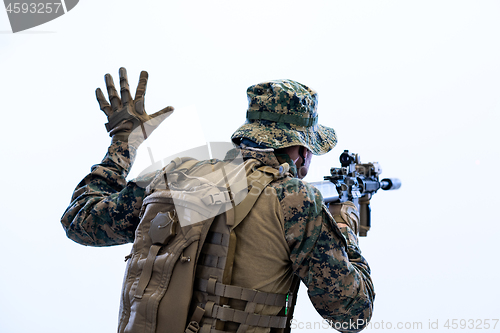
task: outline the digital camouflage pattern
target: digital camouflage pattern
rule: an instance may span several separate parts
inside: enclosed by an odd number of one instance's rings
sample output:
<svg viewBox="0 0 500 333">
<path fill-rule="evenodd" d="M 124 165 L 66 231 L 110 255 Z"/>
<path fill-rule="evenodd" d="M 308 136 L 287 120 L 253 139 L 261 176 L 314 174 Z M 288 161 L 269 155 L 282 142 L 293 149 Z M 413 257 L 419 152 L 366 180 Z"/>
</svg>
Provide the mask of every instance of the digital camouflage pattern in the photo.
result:
<svg viewBox="0 0 500 333">
<path fill-rule="evenodd" d="M 296 145 L 305 146 L 315 155 L 320 155 L 328 152 L 337 144 L 336 132 L 331 128 L 318 124 L 317 103 L 317 93 L 305 85 L 292 80 L 276 80 L 260 83 L 247 88 L 247 95 L 249 103 L 246 123 L 236 130 L 231 139 L 238 144 L 240 139 L 247 138 L 258 144 L 278 149 Z"/>
<path fill-rule="evenodd" d="M 294 273 L 300 276 L 301 280 L 308 288 L 308 294 L 315 308 L 322 317 L 333 323 L 352 323 L 363 322 L 365 326 L 371 318 L 375 294 L 370 275 L 370 269 L 358 246 L 357 237 L 349 227 L 339 228 L 324 204 L 320 191 L 299 178 L 288 177 L 268 185 L 276 190 L 284 214 L 285 226 L 285 236 L 291 252 L 290 257 Z M 280 164 L 273 154 L 254 149 L 255 150 L 242 150 L 244 158 L 255 158 L 272 167 L 276 167 Z M 361 325 L 358 330 L 362 329 Z"/>
<path fill-rule="evenodd" d="M 84 245 L 99 246 L 108 246 L 129 243 L 133 242 L 136 227 L 139 223 L 139 214 L 145 192 L 144 187 L 140 187 L 134 182 L 125 182 L 135 157 L 136 149 L 130 148 L 127 143 L 118 141 L 112 143 L 104 159 L 100 164 L 92 166 L 91 171 L 77 186 L 73 194 L 70 205 L 65 212 L 61 220 L 68 237 L 76 242 Z"/>
<path fill-rule="evenodd" d="M 269 184 L 270 192 L 278 197 L 284 221 L 284 236 L 290 252 L 290 274 L 296 273 L 307 287 L 309 296 L 314 306 L 320 315 L 331 323 L 356 322 L 361 319 L 365 326 L 371 317 L 375 295 L 370 276 L 370 269 L 358 246 L 357 238 L 349 228 L 339 228 L 324 205 L 319 191 L 305 181 L 289 176 Z M 84 178 L 76 188 L 70 205 L 64 214 L 61 221 L 69 238 L 81 244 L 96 246 L 105 246 L 133 242 L 134 232 L 139 222 L 139 212 L 145 193 L 144 187 L 155 176 L 153 174 L 127 182 L 125 180 L 134 158 L 135 153 L 128 150 L 126 144 L 115 142 L 110 146 L 103 162 L 92 167 L 91 173 Z M 273 152 L 256 149 L 242 149 L 243 159 L 254 158 L 271 167 L 277 167 L 280 163 Z M 345 332 L 358 332 L 362 326 L 353 329 L 351 325 Z"/>
</svg>

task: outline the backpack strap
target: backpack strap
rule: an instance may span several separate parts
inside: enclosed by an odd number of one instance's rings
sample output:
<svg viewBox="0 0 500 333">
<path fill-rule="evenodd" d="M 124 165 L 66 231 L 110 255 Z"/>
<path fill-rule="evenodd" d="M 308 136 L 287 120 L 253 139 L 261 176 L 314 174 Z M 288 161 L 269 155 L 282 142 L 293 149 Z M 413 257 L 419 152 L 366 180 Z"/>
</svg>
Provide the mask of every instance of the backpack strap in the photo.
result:
<svg viewBox="0 0 500 333">
<path fill-rule="evenodd" d="M 286 306 L 286 294 L 281 294 L 269 293 L 247 288 L 237 286 L 222 284 L 224 283 L 215 282 L 214 286 L 210 286 L 213 295 L 229 298 L 241 300 L 254 303 L 275 306 Z M 209 280 L 201 279 L 197 279 L 194 286 L 199 290 L 204 292 L 209 289 Z"/>
<path fill-rule="evenodd" d="M 217 305 L 214 305 L 212 311 L 211 316 L 220 320 L 225 321 L 229 321 L 234 322 L 247 326 L 254 326 L 272 328 L 282 328 L 286 327 L 286 317 L 277 316 L 273 316 L 259 315 L 254 313 L 225 307 Z"/>
<path fill-rule="evenodd" d="M 141 274 L 136 290 L 134 297 L 137 298 L 142 298 L 145 290 L 150 280 L 153 268 L 153 264 L 158 253 L 162 245 L 153 244 L 151 247 L 144 266 L 143 271 Z"/>
<path fill-rule="evenodd" d="M 160 171 L 146 188 L 146 196 L 152 193 L 157 186 L 158 186 L 161 181 L 165 180 L 165 187 L 167 186 L 166 173 L 170 172 L 176 169 L 184 169 L 188 170 L 192 168 L 195 164 L 199 162 L 199 161 L 190 157 L 185 157 L 181 158 L 177 157 L 172 160 L 169 164 Z"/>
<path fill-rule="evenodd" d="M 269 184 L 273 181 L 284 177 L 289 170 L 289 166 L 288 163 L 284 163 L 277 169 L 267 166 L 260 167 L 249 176 L 248 175 L 248 180 L 251 185 L 251 188 L 243 201 L 238 204 L 235 208 L 234 224 L 232 225 L 231 230 L 233 230 L 248 214 L 253 207 L 260 195 Z"/>
<path fill-rule="evenodd" d="M 218 320 L 235 322 L 240 324 L 236 333 L 244 333 L 251 326 L 255 326 L 277 328 L 285 328 L 287 316 L 266 316 L 255 314 L 255 309 L 258 304 L 285 307 L 287 302 L 287 295 L 263 292 L 253 289 L 219 283 L 214 280 L 197 279 L 195 282 L 196 289 L 204 292 L 207 291 L 212 295 L 233 299 L 242 300 L 247 302 L 244 311 L 224 307 L 213 303 L 207 310 L 207 316 Z M 215 333 L 222 332 L 211 328 L 209 332 Z"/>
</svg>

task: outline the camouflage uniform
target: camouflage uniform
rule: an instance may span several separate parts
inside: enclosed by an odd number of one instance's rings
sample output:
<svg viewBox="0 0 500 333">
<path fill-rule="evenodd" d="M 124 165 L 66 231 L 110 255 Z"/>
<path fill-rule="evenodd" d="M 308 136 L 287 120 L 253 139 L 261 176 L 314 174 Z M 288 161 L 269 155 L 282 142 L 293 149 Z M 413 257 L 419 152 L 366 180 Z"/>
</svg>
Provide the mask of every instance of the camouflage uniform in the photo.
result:
<svg viewBox="0 0 500 333">
<path fill-rule="evenodd" d="M 293 272 L 299 275 L 308 288 L 310 298 L 318 312 L 323 318 L 337 322 L 347 322 L 359 319 L 367 320 L 371 317 L 374 294 L 369 267 L 359 250 L 356 237 L 349 228 L 338 228 L 331 216 L 322 203 L 321 193 L 301 179 L 288 177 L 270 184 L 278 193 L 285 220 L 285 237 L 290 249 L 290 256 Z M 139 213 L 145 191 L 139 184 L 147 183 L 154 175 L 126 182 L 125 178 L 130 168 L 132 154 L 122 142 L 116 142 L 109 147 L 107 155 L 101 163 L 92 167 L 91 173 L 84 178 L 76 188 L 70 205 L 64 214 L 61 221 L 69 238 L 81 244 L 96 246 L 108 246 L 133 242 L 135 229 L 139 222 Z M 273 153 L 242 150 L 244 158 L 256 158 L 266 165 L 275 167 L 280 164 Z M 121 161 L 121 167 L 116 161 Z"/>
<path fill-rule="evenodd" d="M 331 322 L 346 323 L 357 322 L 360 318 L 364 324 L 355 329 L 351 326 L 345 326 L 342 331 L 360 331 L 371 318 L 375 293 L 370 276 L 370 269 L 358 246 L 357 236 L 347 227 L 339 228 L 324 205 L 319 191 L 301 179 L 296 178 L 295 169 L 291 168 L 295 174 L 273 182 L 268 186 L 275 191 L 279 201 L 284 222 L 284 237 L 289 249 L 289 264 L 291 273 L 297 274 L 308 289 L 309 296 L 315 308 L 322 317 Z M 61 220 L 69 238 L 80 244 L 96 246 L 107 246 L 133 242 L 135 229 L 139 223 L 139 213 L 145 194 L 145 186 L 154 178 L 155 173 L 127 182 L 126 178 L 132 165 L 136 153 L 135 149 L 120 141 L 116 141 L 111 144 L 105 157 L 101 163 L 93 166 L 90 173 L 79 184 L 74 192 L 71 203 Z M 288 135 L 290 127 L 298 127 L 299 132 L 306 127 L 310 127 L 312 135 L 300 135 L 287 139 L 292 142 L 299 140 L 317 154 L 325 153 L 335 144 L 336 138 L 333 130 L 318 126 L 315 119 L 309 126 L 293 125 L 281 125 L 270 119 L 251 119 L 233 135 L 233 139 L 240 137 L 250 137 L 261 144 L 271 145 L 287 141 L 274 138 Z M 278 167 L 280 163 L 272 151 L 261 149 L 242 149 L 243 159 L 253 158 L 258 160 L 264 165 Z M 263 104 L 252 103 L 256 99 L 252 97 L 249 110 L 263 110 Z M 267 87 L 255 85 L 253 89 L 260 93 Z M 250 125 L 252 121 L 262 127 L 261 131 Z M 287 160 L 289 164 L 293 166 L 293 161 Z M 260 113 L 265 117 L 270 115 L 265 113 Z M 266 131 L 269 135 L 260 135 Z M 276 140 L 270 144 L 267 140 Z M 279 93 L 287 93 L 285 89 Z M 255 140 L 256 135 L 261 137 Z"/>
</svg>

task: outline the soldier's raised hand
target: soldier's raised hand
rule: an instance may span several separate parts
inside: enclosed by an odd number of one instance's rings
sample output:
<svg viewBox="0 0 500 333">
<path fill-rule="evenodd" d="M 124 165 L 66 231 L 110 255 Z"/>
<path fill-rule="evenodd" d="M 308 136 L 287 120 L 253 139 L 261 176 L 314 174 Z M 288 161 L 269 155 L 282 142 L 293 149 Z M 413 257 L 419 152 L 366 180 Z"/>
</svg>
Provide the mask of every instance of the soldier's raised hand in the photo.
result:
<svg viewBox="0 0 500 333">
<path fill-rule="evenodd" d="M 111 74 L 105 74 L 105 81 L 109 99 L 109 104 L 100 88 L 96 88 L 96 95 L 100 108 L 108 116 L 107 130 L 114 141 L 123 141 L 137 148 L 161 123 L 165 119 L 173 112 L 174 108 L 169 106 L 149 116 L 145 111 L 144 102 L 144 97 L 147 84 L 148 74 L 145 70 L 141 72 L 134 100 L 130 93 L 126 69 L 122 67 L 119 69 L 120 87 L 120 96 L 119 96 L 114 84 Z"/>
</svg>

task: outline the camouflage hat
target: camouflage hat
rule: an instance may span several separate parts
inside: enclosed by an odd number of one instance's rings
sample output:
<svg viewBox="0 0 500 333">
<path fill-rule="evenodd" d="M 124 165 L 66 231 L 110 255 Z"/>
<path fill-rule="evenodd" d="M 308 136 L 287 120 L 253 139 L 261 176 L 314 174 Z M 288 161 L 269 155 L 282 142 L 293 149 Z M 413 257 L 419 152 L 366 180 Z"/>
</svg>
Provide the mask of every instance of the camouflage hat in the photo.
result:
<svg viewBox="0 0 500 333">
<path fill-rule="evenodd" d="M 251 140 L 259 145 L 263 145 L 277 149 L 296 145 L 305 146 L 315 155 L 320 155 L 328 152 L 336 145 L 337 141 L 336 135 L 333 129 L 318 124 L 317 105 L 317 93 L 308 87 L 295 81 L 289 80 L 276 80 L 253 85 L 247 89 L 249 104 L 247 112 L 247 121 L 233 133 L 231 139 L 237 144 L 244 138 Z"/>
</svg>

